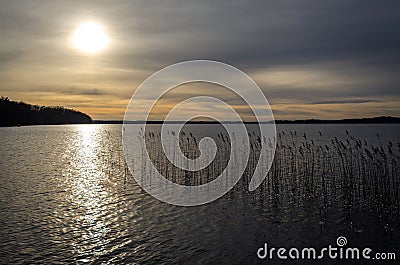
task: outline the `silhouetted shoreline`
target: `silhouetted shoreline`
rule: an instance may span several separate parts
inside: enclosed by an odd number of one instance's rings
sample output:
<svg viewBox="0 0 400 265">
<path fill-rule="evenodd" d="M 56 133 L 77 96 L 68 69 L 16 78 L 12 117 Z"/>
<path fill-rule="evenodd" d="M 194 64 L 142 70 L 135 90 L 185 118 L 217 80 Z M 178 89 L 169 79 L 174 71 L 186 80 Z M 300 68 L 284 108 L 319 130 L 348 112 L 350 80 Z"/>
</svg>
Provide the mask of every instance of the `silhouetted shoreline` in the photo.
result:
<svg viewBox="0 0 400 265">
<path fill-rule="evenodd" d="M 312 119 L 298 120 L 275 120 L 275 124 L 400 124 L 400 118 L 396 117 L 386 116 L 380 116 L 382 117 L 363 118 L 351 119 L 329 120 Z M 93 124 L 121 124 L 125 122 L 121 120 L 93 120 Z M 143 123 L 152 124 L 162 124 L 164 121 L 128 121 L 124 123 L 133 124 L 145 124 Z M 218 124 L 218 122 L 214 121 L 189 121 L 188 124 Z M 182 121 L 172 121 L 171 124 L 175 123 L 178 124 L 185 123 Z M 245 124 L 257 124 L 257 122 L 245 122 Z M 229 123 L 233 124 L 238 122 L 225 121 Z M 264 123 L 269 123 L 268 121 Z"/>
<path fill-rule="evenodd" d="M 55 107 L 32 105 L 27 103 L 12 101 L 5 97 L 0 97 L 0 127 L 35 125 L 83 124 L 120 124 L 124 123 L 123 120 L 92 120 L 90 116 L 81 112 L 59 106 Z M 313 119 L 295 120 L 275 120 L 276 124 L 400 124 L 400 117 L 382 116 L 380 117 L 360 118 L 332 120 Z M 126 121 L 124 122 L 130 124 L 162 124 L 164 121 Z M 189 121 L 188 124 L 219 124 L 215 121 Z M 170 121 L 169 123 L 181 124 L 185 121 Z M 245 122 L 245 124 L 257 124 L 257 122 Z M 227 123 L 233 124 L 238 123 L 231 121 L 224 121 Z M 271 123 L 266 121 L 263 123 Z"/>
<path fill-rule="evenodd" d="M 47 125 L 70 124 L 88 124 L 92 123 L 92 118 L 88 115 L 78 111 L 58 106 L 56 107 L 41 106 L 28 104 L 28 103 L 12 101 L 5 97 L 0 97 L 0 127 L 35 125 Z"/>
</svg>

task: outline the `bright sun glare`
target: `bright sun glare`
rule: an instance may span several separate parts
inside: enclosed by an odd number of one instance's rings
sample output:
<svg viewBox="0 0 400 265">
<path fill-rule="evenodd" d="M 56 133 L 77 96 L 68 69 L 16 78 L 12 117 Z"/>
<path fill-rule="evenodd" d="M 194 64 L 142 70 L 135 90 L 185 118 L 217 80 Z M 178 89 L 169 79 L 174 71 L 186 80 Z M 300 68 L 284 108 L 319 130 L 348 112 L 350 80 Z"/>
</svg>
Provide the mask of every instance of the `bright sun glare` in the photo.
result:
<svg viewBox="0 0 400 265">
<path fill-rule="evenodd" d="M 73 37 L 73 42 L 76 48 L 83 52 L 91 54 L 96 53 L 102 50 L 107 46 L 108 40 L 107 36 L 102 27 L 102 26 L 97 23 L 93 22 L 86 22 L 81 24 L 80 24 L 75 33 Z"/>
</svg>

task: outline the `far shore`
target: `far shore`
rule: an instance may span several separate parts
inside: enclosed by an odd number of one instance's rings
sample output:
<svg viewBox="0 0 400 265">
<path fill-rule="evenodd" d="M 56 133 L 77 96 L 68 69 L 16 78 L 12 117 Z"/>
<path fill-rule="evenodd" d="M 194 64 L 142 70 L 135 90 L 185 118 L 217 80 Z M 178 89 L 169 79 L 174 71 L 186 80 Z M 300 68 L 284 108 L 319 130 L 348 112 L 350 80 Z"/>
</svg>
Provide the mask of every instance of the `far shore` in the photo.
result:
<svg viewBox="0 0 400 265">
<path fill-rule="evenodd" d="M 383 116 L 382 117 L 362 118 L 331 120 L 314 119 L 294 120 L 275 120 L 275 124 L 400 124 L 400 117 Z M 92 124 L 123 124 L 124 120 L 93 120 Z M 133 124 L 161 124 L 165 121 L 126 121 L 124 123 Z M 214 121 L 189 121 L 188 124 L 217 124 L 220 122 Z M 168 123 L 174 123 L 179 124 L 186 123 L 183 121 L 171 121 Z M 256 124 L 259 122 L 246 122 L 245 120 L 244 124 Z M 225 123 L 229 123 L 233 124 L 239 122 L 225 121 Z M 271 121 L 261 122 L 262 123 L 271 123 Z"/>
<path fill-rule="evenodd" d="M 300 120 L 275 120 L 275 124 L 400 124 L 400 117 L 394 117 L 386 116 L 384 117 L 363 118 L 353 119 L 329 120 L 310 119 Z M 61 125 L 81 125 L 81 123 L 52 123 L 47 124 L 25 124 L 6 126 L 0 126 L 1 127 L 19 127 L 26 126 Z M 86 123 L 89 124 L 123 124 L 124 120 L 92 120 L 92 123 Z M 163 124 L 163 121 L 125 121 L 128 124 Z M 196 124 L 203 125 L 212 124 L 220 124 L 216 121 L 189 121 L 188 124 Z M 184 121 L 173 121 L 169 124 L 180 124 L 185 123 Z M 225 121 L 223 123 L 234 124 L 239 122 Z M 257 122 L 246 122 L 245 120 L 244 124 L 257 124 Z M 272 123 L 267 121 L 262 123 Z"/>
</svg>

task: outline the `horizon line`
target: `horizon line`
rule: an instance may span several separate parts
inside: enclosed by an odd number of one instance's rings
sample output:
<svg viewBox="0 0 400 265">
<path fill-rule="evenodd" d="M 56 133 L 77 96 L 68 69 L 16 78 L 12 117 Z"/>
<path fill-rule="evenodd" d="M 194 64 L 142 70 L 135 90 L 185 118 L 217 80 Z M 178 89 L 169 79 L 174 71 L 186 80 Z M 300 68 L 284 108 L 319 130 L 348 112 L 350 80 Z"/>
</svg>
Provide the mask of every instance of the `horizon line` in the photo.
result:
<svg viewBox="0 0 400 265">
<path fill-rule="evenodd" d="M 235 124 L 242 123 L 246 124 L 271 123 L 275 122 L 280 124 L 285 123 L 299 124 L 300 123 L 314 123 L 318 124 L 325 123 L 366 123 L 364 124 L 373 123 L 400 123 L 400 117 L 388 116 L 380 116 L 376 117 L 355 118 L 335 119 L 317 119 L 313 118 L 307 119 L 285 120 L 279 120 L 259 121 L 218 121 L 183 121 L 173 121 L 153 120 L 148 121 L 140 120 L 131 120 L 127 121 L 121 120 L 113 120 L 93 119 L 92 124 L 124 124 L 122 123 L 130 124 L 161 124 L 165 123 L 174 124 L 181 124 L 185 123 L 192 124 L 218 124 L 222 122 L 224 123 Z"/>
</svg>

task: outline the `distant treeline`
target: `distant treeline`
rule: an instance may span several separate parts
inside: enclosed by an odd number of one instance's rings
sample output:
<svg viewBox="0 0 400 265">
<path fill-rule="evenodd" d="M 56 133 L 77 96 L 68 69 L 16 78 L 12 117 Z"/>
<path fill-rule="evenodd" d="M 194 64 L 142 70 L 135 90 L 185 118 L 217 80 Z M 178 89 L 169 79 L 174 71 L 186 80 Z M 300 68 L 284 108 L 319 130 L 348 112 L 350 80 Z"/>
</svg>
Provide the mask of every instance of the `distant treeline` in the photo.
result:
<svg viewBox="0 0 400 265">
<path fill-rule="evenodd" d="M 386 116 L 380 116 L 382 117 L 364 118 L 351 119 L 331 120 L 310 119 L 302 120 L 275 120 L 275 124 L 381 124 L 400 123 L 400 118 L 396 117 Z M 98 124 L 121 124 L 124 122 L 121 120 L 94 120 L 93 123 Z M 143 123 L 152 124 L 162 124 L 164 121 L 146 121 L 148 122 L 140 121 L 126 121 L 126 123 L 133 124 L 145 124 Z M 188 124 L 217 124 L 220 122 L 212 121 L 189 121 Z M 182 123 L 186 123 L 183 121 L 172 121 L 171 123 L 175 123 L 179 124 Z M 247 124 L 255 124 L 258 122 L 244 122 Z M 224 121 L 227 123 L 238 123 L 234 122 Z"/>
<path fill-rule="evenodd" d="M 362 118 L 347 119 L 335 120 L 322 120 L 318 119 L 296 120 L 277 120 L 276 123 L 289 124 L 381 124 L 396 123 L 400 123 L 400 118 L 396 117 L 386 116 L 380 116 L 382 117 Z"/>
<path fill-rule="evenodd" d="M 58 107 L 52 107 L 32 105 L 22 102 L 17 102 L 9 100 L 7 97 L 0 97 L 0 126 L 4 127 L 5 126 L 40 125 L 70 124 L 79 124 L 92 123 L 91 117 L 81 112 L 57 106 Z"/>
</svg>

